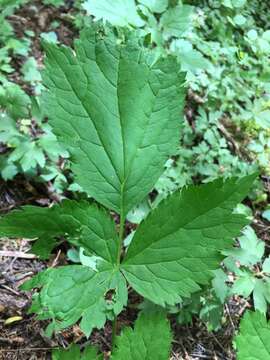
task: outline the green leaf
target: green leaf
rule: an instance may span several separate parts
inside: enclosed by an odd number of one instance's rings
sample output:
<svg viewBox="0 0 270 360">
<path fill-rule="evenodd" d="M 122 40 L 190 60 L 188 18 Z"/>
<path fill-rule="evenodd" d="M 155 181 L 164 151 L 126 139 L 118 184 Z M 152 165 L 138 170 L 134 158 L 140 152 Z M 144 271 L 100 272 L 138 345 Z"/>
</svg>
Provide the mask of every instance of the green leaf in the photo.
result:
<svg viewBox="0 0 270 360">
<path fill-rule="evenodd" d="M 270 259 L 269 257 L 264 260 L 262 268 L 263 272 L 269 273 L 270 275 Z"/>
<path fill-rule="evenodd" d="M 270 209 L 265 210 L 262 214 L 262 217 L 267 220 L 270 221 Z"/>
<path fill-rule="evenodd" d="M 98 268 L 94 270 L 88 267 L 79 265 L 74 265 L 56 268 L 51 268 L 37 275 L 30 280 L 23 284 L 22 289 L 27 290 L 34 288 L 42 288 L 34 298 L 30 311 L 38 314 L 40 319 L 52 319 L 53 321 L 47 328 L 46 333 L 49 337 L 53 331 L 58 331 L 72 325 L 81 319 L 80 326 L 85 335 L 89 336 L 94 328 L 102 328 L 106 322 L 107 314 L 107 304 L 106 293 L 113 291 L 118 291 L 119 288 L 124 289 L 124 296 L 116 298 L 115 308 L 119 311 L 113 314 L 116 315 L 120 312 L 127 301 L 127 290 L 125 280 L 113 265 L 103 261 L 98 264 Z"/>
<path fill-rule="evenodd" d="M 52 249 L 57 243 L 56 237 L 65 236 L 73 244 L 83 247 L 89 253 L 100 257 L 113 264 L 117 255 L 117 235 L 113 221 L 106 213 L 95 205 L 91 205 L 85 201 L 78 202 L 69 200 L 66 200 L 61 203 L 50 208 L 45 208 L 33 206 L 26 206 L 19 210 L 13 211 L 1 219 L 0 224 L 0 236 L 17 237 L 23 237 L 33 239 L 37 238 L 41 239 L 41 244 L 37 247 L 42 258 L 46 258 Z"/>
<path fill-rule="evenodd" d="M 199 290 L 201 285 L 207 284 L 213 275 L 211 271 L 217 269 L 219 264 L 222 259 L 221 250 L 232 246 L 232 238 L 237 236 L 243 226 L 248 222 L 244 216 L 232 213 L 234 208 L 246 195 L 256 176 L 252 175 L 239 180 L 231 179 L 224 182 L 219 180 L 200 186 L 192 186 L 175 193 L 163 201 L 139 226 L 130 245 L 122 265 L 122 269 L 127 279 L 136 291 L 157 304 L 163 305 L 176 303 L 180 301 L 180 296 L 187 297 L 192 293 Z"/>
<path fill-rule="evenodd" d="M 9 84 L 4 90 L 3 94 L 0 95 L 0 104 L 7 112 L 11 117 L 16 119 L 21 118 L 28 117 L 29 115 L 29 111 L 30 99 L 28 96 L 18 85 L 14 84 Z"/>
<path fill-rule="evenodd" d="M 163 35 L 166 40 L 172 37 L 181 37 L 191 26 L 191 16 L 193 12 L 193 7 L 189 5 L 179 5 L 168 9 L 162 16 L 160 20 L 160 24 L 163 31 Z"/>
<path fill-rule="evenodd" d="M 22 286 L 26 290 L 37 287 L 41 289 L 34 299 L 31 310 L 39 315 L 39 319 L 54 319 L 47 329 L 47 335 L 76 323 L 81 318 L 81 329 L 88 337 L 93 328 L 102 328 L 109 313 L 112 312 L 114 317 L 120 312 L 127 301 L 127 289 L 125 280 L 118 270 L 117 261 L 117 252 L 118 240 L 113 221 L 105 212 L 97 207 L 86 202 L 78 202 L 67 200 L 51 208 L 40 208 L 32 206 L 28 206 L 19 211 L 15 211 L 1 220 L 0 225 L 0 234 L 7 236 L 39 237 L 43 240 L 50 238 L 50 242 L 55 245 L 55 236 L 68 236 L 68 242 L 84 248 L 88 255 L 93 255 L 94 261 L 88 266 L 75 265 L 62 267 L 55 269 L 49 269 L 39 274 Z M 106 294 L 109 290 L 113 294 L 110 299 L 106 299 Z"/>
<path fill-rule="evenodd" d="M 117 337 L 116 342 L 116 346 L 111 357 L 112 360 L 168 360 L 170 352 L 172 337 L 170 329 L 170 325 L 163 312 L 153 312 L 149 313 L 141 313 L 135 323 L 134 331 L 130 328 L 125 328 L 120 336 Z M 81 355 L 79 346 L 73 345 L 69 350 L 53 350 L 53 360 L 101 360 L 102 355 L 97 356 L 97 350 L 89 345 Z"/>
<path fill-rule="evenodd" d="M 97 355 L 97 351 L 94 347 L 90 346 L 89 346 L 84 350 L 82 354 L 80 352 L 80 347 L 77 345 L 73 344 L 68 350 L 63 350 L 61 349 L 53 350 L 52 355 L 52 360 L 100 360 L 102 359 L 101 355 L 99 356 Z"/>
<path fill-rule="evenodd" d="M 269 299 L 270 292 L 269 291 L 269 283 L 268 283 L 261 279 L 256 279 L 253 294 L 254 306 L 255 310 L 257 310 L 265 314 L 267 310 L 267 298 Z"/>
<path fill-rule="evenodd" d="M 231 293 L 243 296 L 246 298 L 251 294 L 254 289 L 255 285 L 256 285 L 256 281 L 252 274 L 248 273 L 245 273 L 245 274 L 237 279 L 233 285 L 231 289 Z"/>
<path fill-rule="evenodd" d="M 270 334 L 270 324 L 266 320 L 265 315 L 264 315 L 258 311 L 254 312 L 246 312 L 240 324 L 240 334 L 236 337 L 237 357 L 238 360 L 270 360 L 270 344 L 269 340 Z"/>
<path fill-rule="evenodd" d="M 199 51 L 195 50 L 190 42 L 186 40 L 182 39 L 178 39 L 178 40 L 173 41 L 171 45 L 171 50 L 178 56 L 181 63 L 181 66 L 182 70 L 187 71 L 195 72 L 199 70 L 200 69 L 206 69 L 210 67 L 212 65 L 203 56 Z"/>
<path fill-rule="evenodd" d="M 241 263 L 241 265 L 252 266 L 256 264 L 261 261 L 263 254 L 264 256 L 265 246 L 264 242 L 259 239 L 256 234 L 252 227 L 248 226 L 243 231 L 243 235 L 239 239 L 240 248 L 235 248 L 230 250 L 224 251 L 224 254 L 232 256 L 233 258 Z"/>
<path fill-rule="evenodd" d="M 21 143 L 19 145 L 12 153 L 9 157 L 9 162 L 14 162 L 18 161 L 19 162 L 21 166 L 23 171 L 26 172 L 39 166 L 42 168 L 45 166 L 46 160 L 45 155 L 42 150 L 42 149 L 39 148 L 35 142 L 30 142 L 29 140 Z"/>
<path fill-rule="evenodd" d="M 179 66 L 173 57 L 163 58 L 150 66 L 147 61 L 147 52 L 131 44 L 119 46 L 115 44 L 115 40 L 108 37 L 100 38 L 89 30 L 81 34 L 81 38 L 76 44 L 76 56 L 67 48 L 47 45 L 47 58 L 44 79 L 48 92 L 44 94 L 44 102 L 53 130 L 71 154 L 73 171 L 75 175 L 75 180 L 86 192 L 104 205 L 124 215 L 144 198 L 152 188 L 163 171 L 163 167 L 167 157 L 175 152 L 179 139 L 184 96 L 183 88 L 184 76 L 179 71 Z"/>
<path fill-rule="evenodd" d="M 121 335 L 117 339 L 116 344 L 116 348 L 112 355 L 112 360 L 125 360 L 129 359 L 136 360 L 168 360 L 169 358 L 172 337 L 169 323 L 162 311 L 157 313 L 141 314 L 135 324 L 134 331 L 130 328 L 126 328 Z"/>
<path fill-rule="evenodd" d="M 40 73 L 38 69 L 38 65 L 34 57 L 30 57 L 24 64 L 22 67 L 22 72 L 24 76 L 24 81 L 32 83 L 39 82 L 41 81 L 41 77 Z"/>
<path fill-rule="evenodd" d="M 2 177 L 5 181 L 13 179 L 18 172 L 18 167 L 13 164 L 8 164 L 2 168 L 2 165 L 1 168 L 1 175 Z"/>
<path fill-rule="evenodd" d="M 112 25 L 123 26 L 134 25 L 132 26 L 140 27 L 144 25 L 144 22 L 138 14 L 137 11 L 136 5 L 134 0 L 114 0 L 113 2 L 109 0 L 86 0 L 82 5 L 85 10 L 90 14 L 94 16 L 98 20 L 103 19 L 111 23 Z"/>
<path fill-rule="evenodd" d="M 138 224 L 147 216 L 151 209 L 149 202 L 148 202 L 146 198 L 144 201 L 139 204 L 131 210 L 129 212 L 126 217 L 128 221 L 132 222 L 133 223 Z"/>
<path fill-rule="evenodd" d="M 16 127 L 16 121 L 12 118 L 3 113 L 1 116 L 0 129 L 0 142 L 6 143 L 7 144 L 12 147 L 17 144 L 17 140 L 19 137 L 21 141 L 22 140 L 24 139 Z"/>
<path fill-rule="evenodd" d="M 43 40 L 48 42 L 51 43 L 57 43 L 58 41 L 57 34 L 53 31 L 49 31 L 51 32 L 44 32 L 40 34 L 40 36 Z"/>
<path fill-rule="evenodd" d="M 228 281 L 228 277 L 227 274 L 221 269 L 217 269 L 219 270 L 214 270 L 214 274 L 215 276 L 212 281 L 212 285 L 217 297 L 223 305 L 228 294 L 229 289 L 226 283 L 227 279 Z"/>
<path fill-rule="evenodd" d="M 139 0 L 139 3 L 147 7 L 151 12 L 156 13 L 161 13 L 165 11 L 167 9 L 168 5 L 168 0 Z"/>
</svg>

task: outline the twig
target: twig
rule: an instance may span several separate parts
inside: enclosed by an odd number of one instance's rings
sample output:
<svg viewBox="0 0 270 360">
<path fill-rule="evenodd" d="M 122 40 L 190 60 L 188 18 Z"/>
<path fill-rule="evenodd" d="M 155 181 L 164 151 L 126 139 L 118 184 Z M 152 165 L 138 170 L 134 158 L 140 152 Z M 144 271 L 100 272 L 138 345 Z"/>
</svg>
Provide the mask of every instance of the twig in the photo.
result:
<svg viewBox="0 0 270 360">
<path fill-rule="evenodd" d="M 225 311 L 226 311 L 229 318 L 231 324 L 235 332 L 235 326 L 232 319 L 228 305 L 225 303 Z"/>
<path fill-rule="evenodd" d="M 25 253 L 21 251 L 15 251 L 1 250 L 0 252 L 0 256 L 7 257 L 21 258 L 30 259 L 34 259 L 38 257 L 34 254 L 29 253 Z"/>
<path fill-rule="evenodd" d="M 36 351 L 46 351 L 51 350 L 58 349 L 58 347 L 51 347 L 45 348 L 45 347 L 43 348 L 31 348 L 15 349 L 0 349 L 0 352 L 27 352 L 31 351 L 29 352 Z"/>
<path fill-rule="evenodd" d="M 57 254 L 55 258 L 52 263 L 51 267 L 53 268 L 57 265 L 61 252 L 61 251 L 60 249 L 57 253 Z"/>
<path fill-rule="evenodd" d="M 9 291 L 18 296 L 21 294 L 15 290 L 11 288 L 6 285 L 3 285 L 2 283 L 1 287 L 2 287 Z"/>
</svg>

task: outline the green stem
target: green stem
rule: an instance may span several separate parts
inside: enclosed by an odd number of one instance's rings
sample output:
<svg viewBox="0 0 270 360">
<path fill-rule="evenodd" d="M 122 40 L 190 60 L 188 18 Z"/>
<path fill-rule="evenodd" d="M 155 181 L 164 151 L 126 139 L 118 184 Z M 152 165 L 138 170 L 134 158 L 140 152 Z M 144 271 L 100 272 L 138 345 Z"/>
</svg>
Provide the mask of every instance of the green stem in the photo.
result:
<svg viewBox="0 0 270 360">
<path fill-rule="evenodd" d="M 119 235 L 118 245 L 117 260 L 117 266 L 119 270 L 121 260 L 122 244 L 123 244 L 125 227 L 125 218 L 124 213 L 121 208 L 120 216 Z M 116 315 L 113 322 L 112 331 L 112 350 L 115 346 L 115 344 L 117 332 L 117 317 Z"/>
<path fill-rule="evenodd" d="M 119 236 L 118 250 L 117 257 L 117 265 L 119 268 L 121 259 L 122 245 L 124 236 L 125 224 L 125 217 L 124 217 L 122 212 L 121 211 L 120 218 Z"/>
</svg>

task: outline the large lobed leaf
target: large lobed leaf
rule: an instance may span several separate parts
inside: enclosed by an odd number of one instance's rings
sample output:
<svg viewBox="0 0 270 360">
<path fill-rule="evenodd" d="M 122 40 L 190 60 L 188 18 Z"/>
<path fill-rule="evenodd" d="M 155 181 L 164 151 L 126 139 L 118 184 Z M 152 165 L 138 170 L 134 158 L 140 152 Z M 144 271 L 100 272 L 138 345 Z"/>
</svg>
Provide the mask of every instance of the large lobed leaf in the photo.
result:
<svg viewBox="0 0 270 360">
<path fill-rule="evenodd" d="M 117 246 L 117 235 L 114 223 L 104 210 L 86 201 L 82 201 L 78 202 L 69 200 L 65 200 L 61 203 L 50 208 L 45 208 L 34 206 L 26 206 L 19 210 L 15 210 L 1 219 L 0 224 L 0 236 L 17 237 L 23 237 L 31 239 L 39 238 L 39 240 L 34 246 L 32 250 L 36 250 L 37 254 L 44 258 L 48 257 L 53 247 L 58 244 L 57 237 L 64 236 L 72 243 L 85 248 L 88 253 L 103 257 L 107 261 L 112 263 L 116 260 Z"/>
<path fill-rule="evenodd" d="M 35 297 L 30 312 L 34 312 L 38 314 L 40 319 L 51 319 L 53 320 L 47 328 L 46 332 L 49 337 L 53 331 L 58 331 L 72 325 L 81 319 L 80 325 L 83 332 L 88 336 L 91 334 L 93 328 L 102 328 L 107 318 L 107 307 L 106 294 L 110 291 L 115 291 L 116 295 L 116 299 L 114 309 L 114 316 L 120 312 L 127 301 L 127 291 L 126 282 L 122 275 L 114 268 L 109 264 L 103 264 L 96 271 L 85 266 L 77 265 L 60 267 L 55 269 L 51 268 L 39 274 L 30 280 L 23 284 L 22 289 L 27 290 L 41 287 L 40 291 Z"/>
<path fill-rule="evenodd" d="M 168 360 L 169 358 L 172 337 L 169 323 L 162 312 L 159 313 L 141 314 L 135 324 L 134 331 L 130 328 L 126 328 L 121 335 L 117 339 L 116 348 L 112 355 L 112 360 L 124 360 L 128 359 L 133 360 Z"/>
<path fill-rule="evenodd" d="M 184 75 L 179 72 L 179 66 L 174 58 L 161 59 L 154 64 L 149 64 L 147 51 L 133 44 L 115 45 L 115 39 L 108 36 L 104 38 L 87 29 L 76 43 L 75 53 L 70 49 L 53 45 L 46 45 L 47 60 L 44 75 L 44 83 L 48 90 L 43 98 L 53 130 L 72 155 L 72 168 L 77 181 L 88 194 L 109 208 L 125 214 L 134 206 L 141 201 L 152 188 L 163 171 L 164 161 L 175 152 L 179 138 L 184 98 Z"/>
<path fill-rule="evenodd" d="M 258 311 L 254 312 L 247 311 L 240 323 L 240 334 L 236 337 L 237 357 L 238 360 L 270 360 L 270 344 L 269 340 L 270 336 L 270 324 L 267 323 L 265 315 Z"/>
<path fill-rule="evenodd" d="M 173 194 L 165 200 L 141 223 L 136 232 L 121 267 L 125 276 L 134 289 L 142 295 L 160 305 L 179 303 L 181 296 L 187 297 L 192 293 L 199 290 L 201 284 L 206 284 L 212 277 L 212 270 L 216 269 L 223 258 L 221 251 L 231 246 L 233 237 L 238 235 L 243 226 L 247 224 L 246 218 L 241 215 L 232 213 L 234 208 L 246 195 L 254 179 L 254 175 L 238 180 L 232 179 L 225 182 L 219 180 L 200 186 L 191 186 Z"/>
<path fill-rule="evenodd" d="M 92 255 L 94 260 L 92 268 L 84 266 L 68 266 L 56 268 L 51 268 L 39 274 L 23 285 L 23 289 L 28 290 L 32 288 L 42 288 L 35 297 L 31 311 L 37 313 L 41 319 L 53 319 L 52 324 L 48 327 L 47 334 L 68 327 L 81 319 L 81 327 L 85 334 L 89 335 L 94 327 L 101 328 L 107 319 L 108 305 L 115 315 L 119 313 L 126 304 L 127 300 L 127 291 L 126 282 L 117 265 L 117 254 L 118 240 L 114 223 L 105 211 L 86 201 L 79 202 L 66 200 L 50 208 L 43 208 L 31 206 L 27 206 L 4 217 L 0 222 L 0 235 L 35 238 L 39 237 L 42 241 L 41 248 L 48 250 L 48 246 L 55 245 L 55 236 L 65 235 L 69 242 L 79 247 L 83 247 L 88 255 Z M 105 298 L 108 291 L 113 291 L 114 297 L 109 301 Z"/>
</svg>

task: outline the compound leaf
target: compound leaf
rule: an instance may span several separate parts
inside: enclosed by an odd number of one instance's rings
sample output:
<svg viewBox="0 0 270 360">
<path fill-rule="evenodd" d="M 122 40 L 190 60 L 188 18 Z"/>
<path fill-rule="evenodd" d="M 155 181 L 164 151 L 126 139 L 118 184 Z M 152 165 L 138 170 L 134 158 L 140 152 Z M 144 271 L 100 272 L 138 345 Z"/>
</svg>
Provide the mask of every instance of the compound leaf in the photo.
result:
<svg viewBox="0 0 270 360">
<path fill-rule="evenodd" d="M 78 202 L 69 200 L 64 200 L 63 202 L 50 208 L 45 208 L 34 206 L 25 206 L 20 210 L 16 210 L 3 217 L 0 222 L 0 236 L 33 238 L 39 238 L 39 240 L 34 246 L 32 250 L 36 251 L 42 258 L 47 258 L 52 249 L 57 243 L 56 237 L 62 236 L 66 236 L 69 241 L 75 245 L 83 247 L 88 253 L 96 255 L 111 263 L 115 263 L 117 256 L 117 235 L 114 224 L 111 218 L 107 215 L 105 211 L 85 201 Z"/>
<path fill-rule="evenodd" d="M 128 359 L 137 360 L 168 360 L 170 352 L 172 336 L 171 337 L 170 325 L 163 312 L 162 311 L 157 313 L 152 313 L 146 314 L 142 313 L 136 321 L 134 329 L 128 328 L 124 329 L 122 334 L 117 339 L 116 348 L 112 356 L 112 360 L 124 360 Z"/>
<path fill-rule="evenodd" d="M 213 274 L 211 270 L 215 270 L 223 258 L 221 251 L 233 245 L 233 237 L 238 235 L 243 226 L 247 224 L 246 218 L 242 215 L 232 213 L 234 208 L 246 195 L 255 177 L 251 175 L 239 180 L 231 179 L 224 182 L 221 179 L 201 186 L 191 186 L 173 194 L 166 199 L 141 223 L 136 232 L 122 264 L 122 269 L 127 279 L 137 292 L 154 302 L 161 305 L 176 303 L 180 301 L 180 296 L 187 297 L 192 293 L 199 290 L 201 284 L 207 284 Z"/>
<path fill-rule="evenodd" d="M 237 360 L 270 360 L 270 344 L 269 340 L 270 334 L 270 324 L 267 323 L 265 315 L 258 311 L 254 312 L 246 312 L 240 324 L 240 334 L 236 337 L 237 355 Z"/>
<path fill-rule="evenodd" d="M 117 45 L 112 35 L 103 38 L 89 30 L 83 32 L 75 47 L 75 53 L 65 47 L 58 47 L 52 44 L 46 45 L 47 51 L 46 70 L 44 74 L 44 83 L 48 90 L 44 95 L 43 99 L 53 130 L 71 154 L 72 169 L 75 175 L 77 183 L 91 196 L 104 205 L 124 215 L 147 195 L 163 171 L 163 166 L 168 156 L 174 152 L 178 144 L 184 96 L 183 86 L 184 76 L 179 70 L 179 66 L 173 57 L 162 59 L 149 66 L 147 52 L 133 44 Z"/>
</svg>

